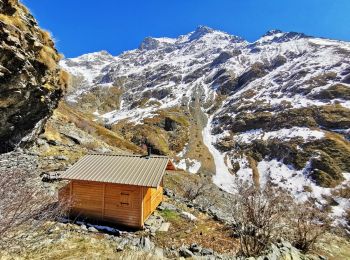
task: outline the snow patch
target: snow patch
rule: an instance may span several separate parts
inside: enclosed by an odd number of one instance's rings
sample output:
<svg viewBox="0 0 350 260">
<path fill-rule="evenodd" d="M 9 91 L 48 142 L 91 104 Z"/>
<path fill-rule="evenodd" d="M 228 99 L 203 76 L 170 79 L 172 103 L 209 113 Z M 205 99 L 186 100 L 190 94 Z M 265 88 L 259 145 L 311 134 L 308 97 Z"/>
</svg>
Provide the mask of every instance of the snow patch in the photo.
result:
<svg viewBox="0 0 350 260">
<path fill-rule="evenodd" d="M 258 139 L 266 141 L 272 139 L 277 139 L 287 141 L 292 140 L 290 139 L 299 137 L 304 139 L 304 141 L 308 141 L 313 140 L 320 139 L 324 137 L 324 132 L 317 130 L 312 130 L 306 127 L 293 127 L 289 129 L 284 128 L 279 130 L 266 132 L 261 129 L 257 129 L 248 131 L 234 136 L 234 139 L 239 142 L 249 144 L 253 141 Z"/>
<path fill-rule="evenodd" d="M 214 115 L 213 115 L 208 118 L 208 120 L 207 124 L 205 127 L 202 132 L 203 140 L 204 143 L 207 147 L 209 151 L 212 155 L 213 156 L 216 169 L 216 173 L 214 177 L 213 178 L 213 182 L 218 186 L 228 192 L 232 192 L 232 186 L 234 182 L 235 178 L 234 177 L 230 172 L 225 162 L 225 157 L 213 144 L 217 141 L 216 137 L 212 135 L 211 131 L 211 127 Z"/>
<path fill-rule="evenodd" d="M 260 175 L 260 185 L 266 185 L 267 182 L 270 182 L 285 190 L 289 191 L 296 200 L 300 202 L 306 201 L 310 197 L 314 199 L 322 205 L 328 204 L 327 203 L 326 197 L 332 196 L 339 205 L 333 206 L 331 216 L 334 218 L 335 222 L 342 222 L 346 210 L 350 208 L 350 202 L 348 199 L 332 195 L 332 191 L 335 191 L 345 185 L 349 185 L 350 175 L 349 173 L 343 173 L 345 181 L 334 188 L 326 188 L 319 186 L 308 177 L 309 167 L 309 163 L 301 170 L 295 170 L 292 166 L 283 164 L 275 159 L 269 161 L 265 159 L 264 161 L 259 162 L 257 167 Z"/>
<path fill-rule="evenodd" d="M 175 165 L 177 169 L 181 169 L 182 170 L 187 171 L 193 174 L 198 173 L 198 172 L 201 167 L 201 162 L 197 160 L 188 158 L 184 158 L 186 159 L 181 159 L 178 163 L 174 162 Z"/>
</svg>

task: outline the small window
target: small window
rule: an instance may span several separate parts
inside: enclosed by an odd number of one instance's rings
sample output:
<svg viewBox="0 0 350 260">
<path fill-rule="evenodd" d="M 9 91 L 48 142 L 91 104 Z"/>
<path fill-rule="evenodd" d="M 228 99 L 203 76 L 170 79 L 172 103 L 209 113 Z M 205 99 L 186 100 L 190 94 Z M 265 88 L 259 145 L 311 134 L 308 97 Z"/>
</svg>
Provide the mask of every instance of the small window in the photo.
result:
<svg viewBox="0 0 350 260">
<path fill-rule="evenodd" d="M 120 206 L 123 207 L 129 207 L 131 206 L 130 197 L 130 192 L 122 191 L 120 194 Z"/>
</svg>

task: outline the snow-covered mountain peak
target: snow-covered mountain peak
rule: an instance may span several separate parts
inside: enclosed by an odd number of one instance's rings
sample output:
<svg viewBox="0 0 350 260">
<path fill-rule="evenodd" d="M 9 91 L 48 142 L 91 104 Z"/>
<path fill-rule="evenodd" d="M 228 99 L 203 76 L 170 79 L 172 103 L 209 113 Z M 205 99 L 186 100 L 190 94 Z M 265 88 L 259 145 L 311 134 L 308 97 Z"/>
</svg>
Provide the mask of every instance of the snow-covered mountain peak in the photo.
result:
<svg viewBox="0 0 350 260">
<path fill-rule="evenodd" d="M 139 47 L 139 51 L 147 51 L 167 48 L 166 52 L 170 52 L 174 50 L 196 45 L 198 46 L 203 44 L 208 48 L 214 47 L 214 45 L 218 45 L 219 48 L 222 44 L 239 43 L 247 43 L 245 40 L 237 36 L 234 36 L 222 31 L 212 29 L 206 26 L 199 26 L 194 31 L 189 33 L 185 35 L 182 35 L 177 38 L 173 38 L 163 37 L 159 38 L 151 37 L 146 37 L 142 42 Z"/>
<path fill-rule="evenodd" d="M 190 40 L 197 40 L 207 34 L 215 32 L 213 31 L 215 30 L 209 27 L 205 26 L 203 26 L 201 25 L 196 28 L 196 30 L 191 33 L 190 32 L 189 39 Z"/>
<path fill-rule="evenodd" d="M 235 179 L 252 179 L 252 168 L 257 168 L 261 175 L 253 177 L 263 183 L 269 178 L 278 185 L 289 188 L 299 197 L 309 193 L 322 203 L 322 197 L 332 188 L 342 184 L 346 172 L 350 172 L 349 149 L 350 110 L 350 43 L 332 40 L 309 37 L 301 33 L 287 32 L 276 30 L 270 31 L 253 44 L 229 34 L 206 27 L 199 27 L 194 31 L 177 38 L 146 38 L 138 49 L 125 52 L 116 57 L 103 52 L 89 54 L 73 59 L 67 59 L 61 62 L 62 66 L 74 75 L 75 85 L 67 97 L 68 101 L 82 111 L 90 113 L 96 120 L 110 127 L 136 144 L 145 139 L 157 153 L 181 156 L 181 166 L 195 172 L 199 169 L 218 174 L 213 180 L 218 185 L 227 190 Z M 284 173 L 289 179 L 283 182 L 281 178 Z M 210 158 L 214 159 L 214 167 L 210 166 Z M 209 121 L 201 121 L 208 116 Z M 283 174 L 277 174 L 282 168 Z"/>
<path fill-rule="evenodd" d="M 280 30 L 271 30 L 266 33 L 259 39 L 254 43 L 257 44 L 262 44 L 279 43 L 291 41 L 300 39 L 305 38 L 312 38 L 302 33 L 294 32 L 283 32 Z"/>
<path fill-rule="evenodd" d="M 167 38 L 168 37 L 160 38 L 146 37 L 141 43 L 139 47 L 139 49 L 143 51 L 143 50 L 147 51 L 149 50 L 153 50 L 166 47 L 175 43 L 176 43 L 177 39 Z"/>
<path fill-rule="evenodd" d="M 82 55 L 76 58 L 72 58 L 68 60 L 75 61 L 92 61 L 101 60 L 105 61 L 107 60 L 112 61 L 114 58 L 115 57 L 108 52 L 109 51 L 103 50 L 101 51 L 95 52 Z"/>
<path fill-rule="evenodd" d="M 280 30 L 278 29 L 274 29 L 267 31 L 262 37 L 269 36 L 278 35 L 276 34 L 280 34 L 284 33 Z"/>
</svg>

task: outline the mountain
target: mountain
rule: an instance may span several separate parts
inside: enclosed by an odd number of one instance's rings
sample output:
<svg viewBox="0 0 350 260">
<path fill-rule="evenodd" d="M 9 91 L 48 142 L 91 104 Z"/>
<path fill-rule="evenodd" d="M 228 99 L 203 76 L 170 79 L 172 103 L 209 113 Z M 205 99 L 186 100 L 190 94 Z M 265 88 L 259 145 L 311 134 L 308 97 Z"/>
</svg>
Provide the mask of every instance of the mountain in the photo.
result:
<svg viewBox="0 0 350 260">
<path fill-rule="evenodd" d="M 68 74 L 58 67 L 58 62 L 61 58 L 56 49 L 49 33 L 40 29 L 36 21 L 26 8 L 17 1 L 0 0 L 0 54 L 0 143 L 0 153 L 6 152 L 12 150 L 19 145 L 23 146 L 32 141 L 39 134 L 43 127 L 45 122 L 50 115 L 65 91 L 68 81 Z"/>
<path fill-rule="evenodd" d="M 299 200 L 304 200 L 308 196 L 315 198 L 318 203 L 329 206 L 330 213 L 339 218 L 349 206 L 348 196 L 350 175 L 350 43 L 308 36 L 300 33 L 271 30 L 253 43 L 238 37 L 200 25 L 195 31 L 177 38 L 146 38 L 137 49 L 114 56 L 105 51 L 88 54 L 61 61 L 61 67 L 73 74 L 73 83 L 66 97 L 67 104 L 75 109 L 92 117 L 94 121 L 102 125 L 136 145 L 146 144 L 152 147 L 153 152 L 174 157 L 178 167 L 193 173 L 212 176 L 215 184 L 227 191 L 233 191 L 239 180 L 253 181 L 259 185 L 269 182 L 288 190 Z"/>
</svg>

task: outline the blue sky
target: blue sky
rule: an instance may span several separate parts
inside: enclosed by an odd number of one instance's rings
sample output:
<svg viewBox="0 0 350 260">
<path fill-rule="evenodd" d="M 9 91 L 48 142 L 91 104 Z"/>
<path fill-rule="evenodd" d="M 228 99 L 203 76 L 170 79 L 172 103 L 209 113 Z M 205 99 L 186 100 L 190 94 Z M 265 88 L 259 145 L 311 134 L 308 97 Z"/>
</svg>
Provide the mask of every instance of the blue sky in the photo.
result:
<svg viewBox="0 0 350 260">
<path fill-rule="evenodd" d="M 284 31 L 292 31 L 303 32 L 309 35 L 331 38 L 350 41 L 350 0 L 172 0 L 168 1 L 162 0 L 21 0 L 30 9 L 42 27 L 52 32 L 57 42 L 58 49 L 67 57 L 74 57 L 86 53 L 102 50 L 106 50 L 115 55 L 127 50 L 137 48 L 142 40 L 147 36 L 160 37 L 176 37 L 194 30 L 199 25 L 204 25 L 240 36 L 250 41 L 254 41 L 267 31 L 271 29 L 280 29 Z"/>
</svg>

